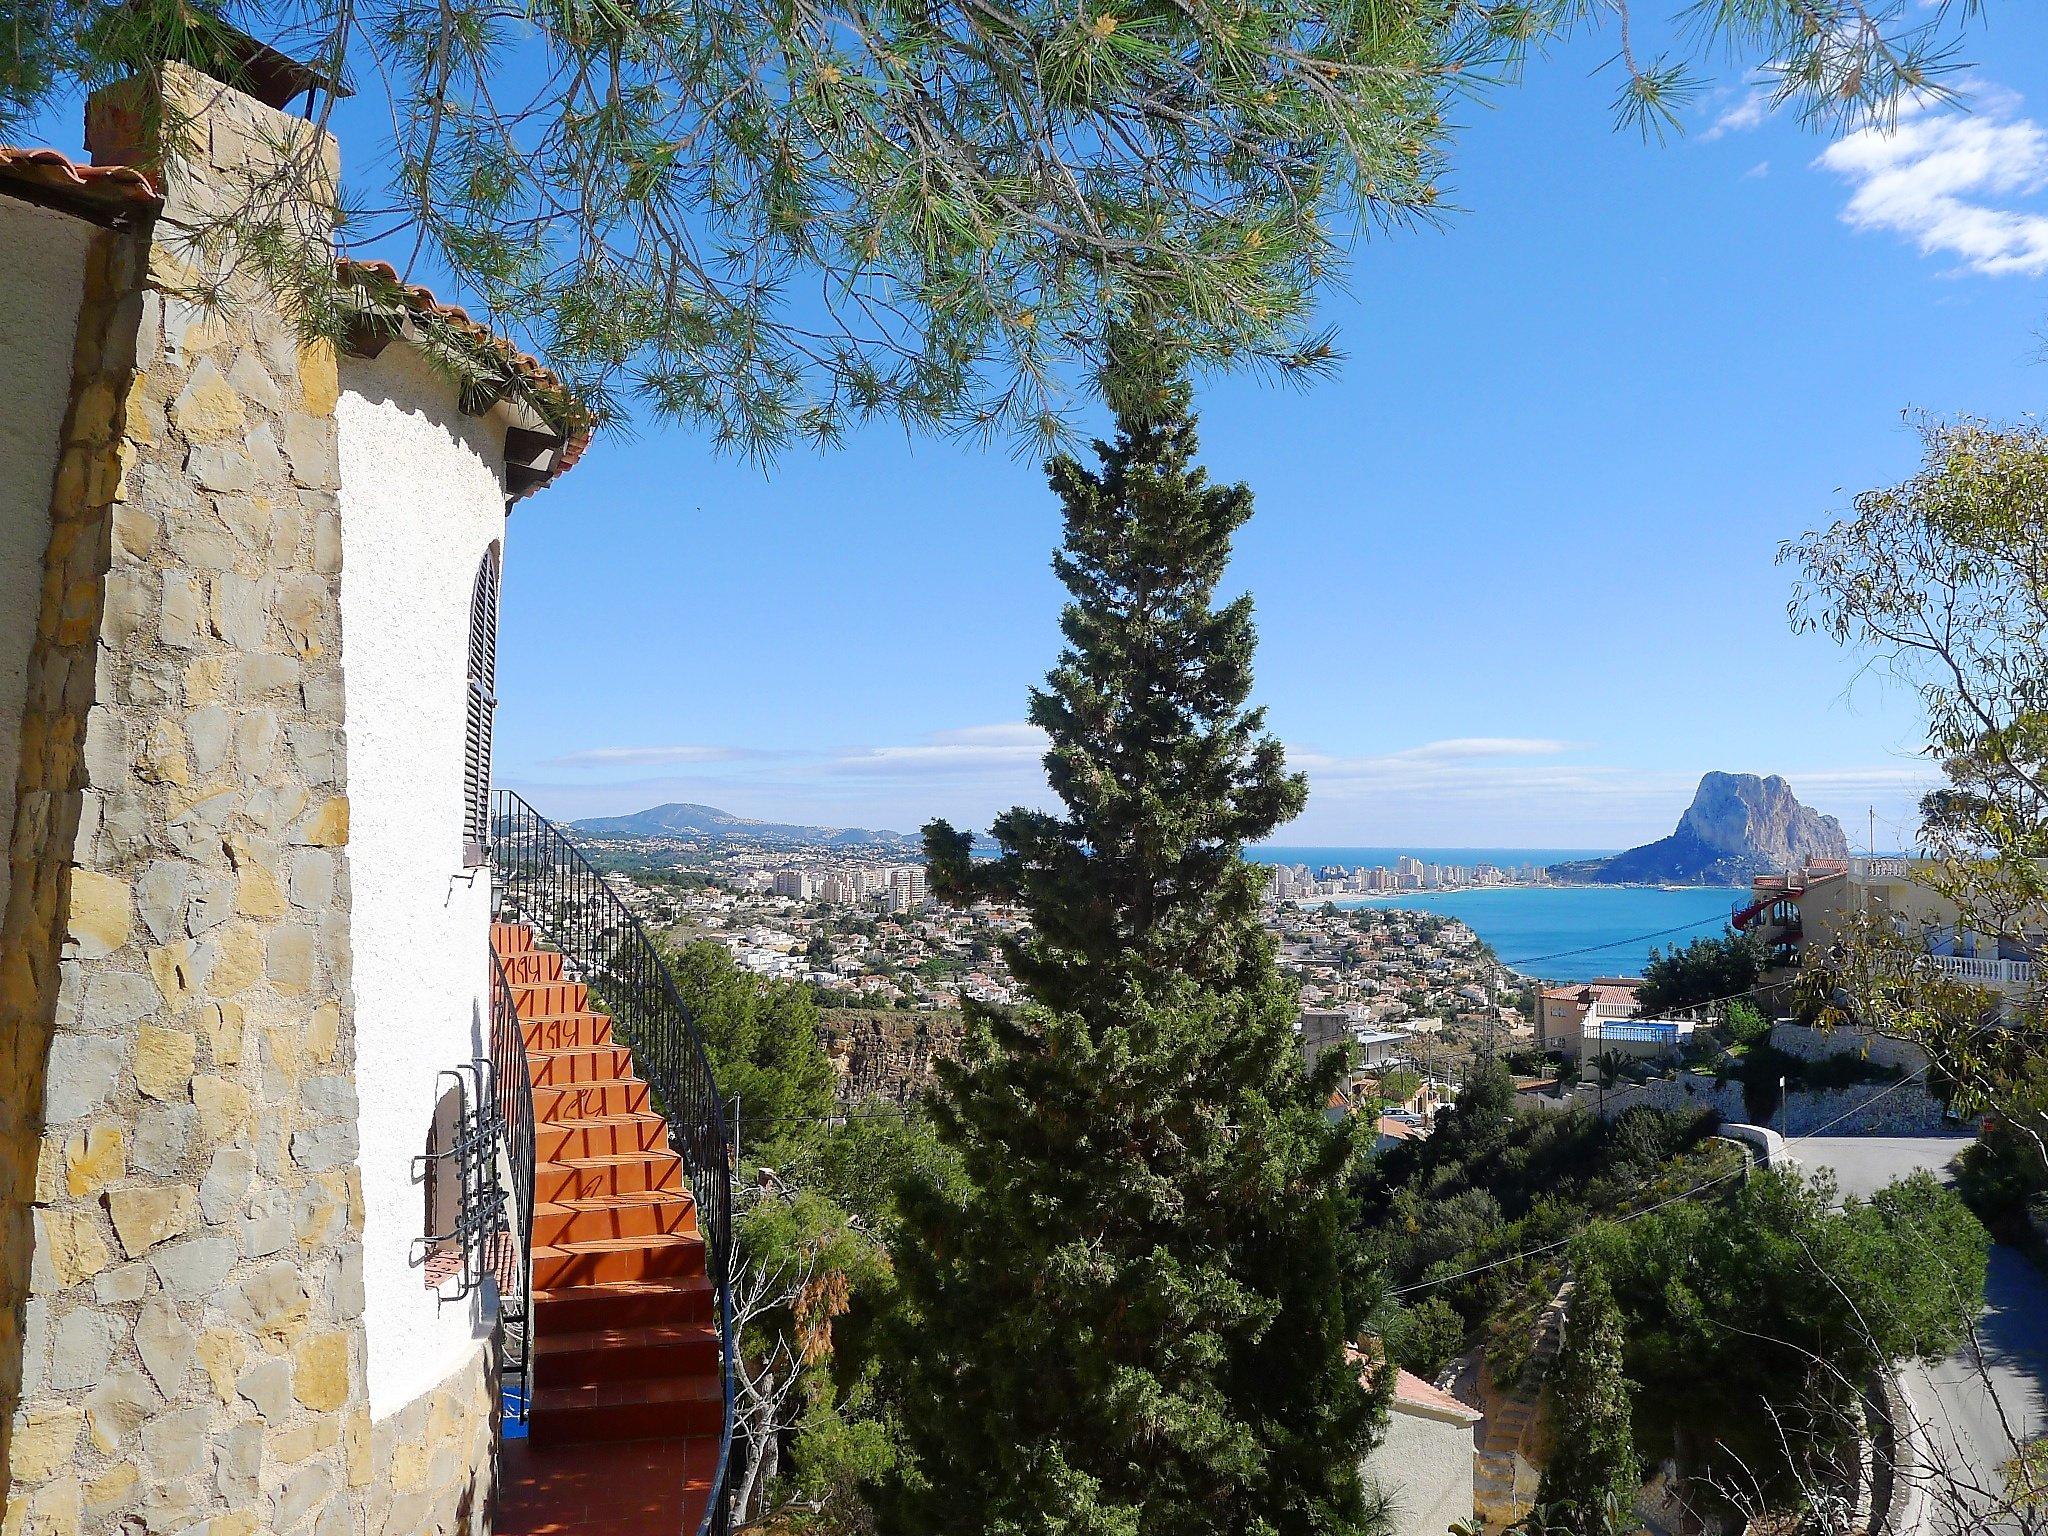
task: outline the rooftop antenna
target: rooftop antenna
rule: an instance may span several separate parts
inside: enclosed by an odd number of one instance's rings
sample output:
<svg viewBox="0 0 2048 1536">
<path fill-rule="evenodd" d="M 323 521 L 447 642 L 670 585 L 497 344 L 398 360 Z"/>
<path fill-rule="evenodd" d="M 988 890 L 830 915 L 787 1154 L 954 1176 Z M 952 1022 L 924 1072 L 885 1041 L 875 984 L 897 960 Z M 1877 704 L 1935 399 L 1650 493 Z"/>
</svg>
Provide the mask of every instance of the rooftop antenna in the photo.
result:
<svg viewBox="0 0 2048 1536">
<path fill-rule="evenodd" d="M 1868 855 L 1872 858 L 1876 857 L 1875 848 L 1875 808 L 1872 804 L 1868 809 L 1869 822 Z"/>
</svg>

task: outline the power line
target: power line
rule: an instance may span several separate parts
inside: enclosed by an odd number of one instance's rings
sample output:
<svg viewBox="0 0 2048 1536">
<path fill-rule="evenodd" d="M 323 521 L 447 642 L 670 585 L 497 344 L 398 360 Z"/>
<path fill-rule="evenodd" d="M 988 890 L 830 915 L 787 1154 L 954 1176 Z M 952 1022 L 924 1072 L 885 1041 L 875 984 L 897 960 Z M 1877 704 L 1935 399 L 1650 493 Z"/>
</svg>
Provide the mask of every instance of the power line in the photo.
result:
<svg viewBox="0 0 2048 1536">
<path fill-rule="evenodd" d="M 1396 1288 L 1387 1293 L 1394 1298 L 1448 1284 L 1566 1247 L 1577 1237 L 1576 1233 L 1571 1236 L 1503 1257 L 1461 1272 Z M 1932 1063 L 1917 1069 L 1868 1099 L 1843 1111 L 1840 1115 L 1795 1137 L 1784 1137 L 1787 1145 L 1812 1139 L 1925 1076 L 1931 1068 Z M 1642 1209 L 1619 1217 L 1601 1218 L 1617 1225 L 1626 1224 L 1703 1193 L 1749 1171 L 1746 1157 L 1744 1165 Z"/>
<path fill-rule="evenodd" d="M 1718 923 L 1726 923 L 1728 919 L 1718 914 L 1654 932 L 1614 940 L 1599 944 L 1514 960 L 1504 960 L 1497 962 L 1511 970 L 1557 959 L 1598 952 L 1669 936 Z"/>
</svg>

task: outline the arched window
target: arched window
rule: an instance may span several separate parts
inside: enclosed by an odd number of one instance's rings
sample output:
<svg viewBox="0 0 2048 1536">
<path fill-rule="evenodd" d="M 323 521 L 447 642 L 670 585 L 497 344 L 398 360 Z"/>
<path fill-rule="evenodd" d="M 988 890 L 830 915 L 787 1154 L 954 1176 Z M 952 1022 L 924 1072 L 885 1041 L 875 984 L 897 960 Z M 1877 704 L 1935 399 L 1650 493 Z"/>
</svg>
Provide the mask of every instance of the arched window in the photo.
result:
<svg viewBox="0 0 2048 1536">
<path fill-rule="evenodd" d="M 495 543 L 486 551 L 477 573 L 473 589 L 468 646 L 464 821 L 465 864 L 471 868 L 486 861 L 489 839 L 489 802 L 493 716 L 495 709 L 495 657 L 499 585 L 499 553 Z"/>
</svg>

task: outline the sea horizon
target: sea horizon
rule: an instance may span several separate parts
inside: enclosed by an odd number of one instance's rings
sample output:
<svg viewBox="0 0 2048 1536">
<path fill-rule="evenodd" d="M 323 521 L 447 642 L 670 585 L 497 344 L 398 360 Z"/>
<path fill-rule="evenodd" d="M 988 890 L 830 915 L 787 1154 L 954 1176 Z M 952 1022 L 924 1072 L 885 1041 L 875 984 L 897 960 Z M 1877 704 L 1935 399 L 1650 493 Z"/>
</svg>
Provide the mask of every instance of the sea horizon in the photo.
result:
<svg viewBox="0 0 2048 1536">
<path fill-rule="evenodd" d="M 1358 868 L 1391 867 L 1399 857 L 1413 857 L 1427 863 L 1466 865 L 1489 863 L 1502 867 L 1548 864 L 1611 856 L 1617 849 L 1400 845 L 1315 845 L 1267 844 L 1246 848 L 1245 855 L 1250 861 L 1265 864 L 1354 867 Z"/>
</svg>

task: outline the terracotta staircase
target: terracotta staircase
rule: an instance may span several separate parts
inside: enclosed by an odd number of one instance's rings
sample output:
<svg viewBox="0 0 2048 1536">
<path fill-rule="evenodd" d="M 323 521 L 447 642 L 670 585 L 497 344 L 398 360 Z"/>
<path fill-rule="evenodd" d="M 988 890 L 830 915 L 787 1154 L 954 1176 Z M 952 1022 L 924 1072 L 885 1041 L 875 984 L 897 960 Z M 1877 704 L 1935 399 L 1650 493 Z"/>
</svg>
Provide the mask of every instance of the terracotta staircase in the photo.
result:
<svg viewBox="0 0 2048 1536">
<path fill-rule="evenodd" d="M 663 1120 L 634 1070 L 631 1050 L 614 1042 L 611 1019 L 592 1008 L 586 986 L 566 979 L 562 954 L 537 947 L 528 925 L 499 923 L 490 932 L 513 994 L 533 1083 L 535 1173 L 532 1248 L 532 1390 L 526 1442 L 509 1442 L 497 1532 L 535 1536 L 560 1531 L 695 1536 L 708 1500 L 723 1421 L 722 1352 L 697 1212 Z"/>
</svg>

